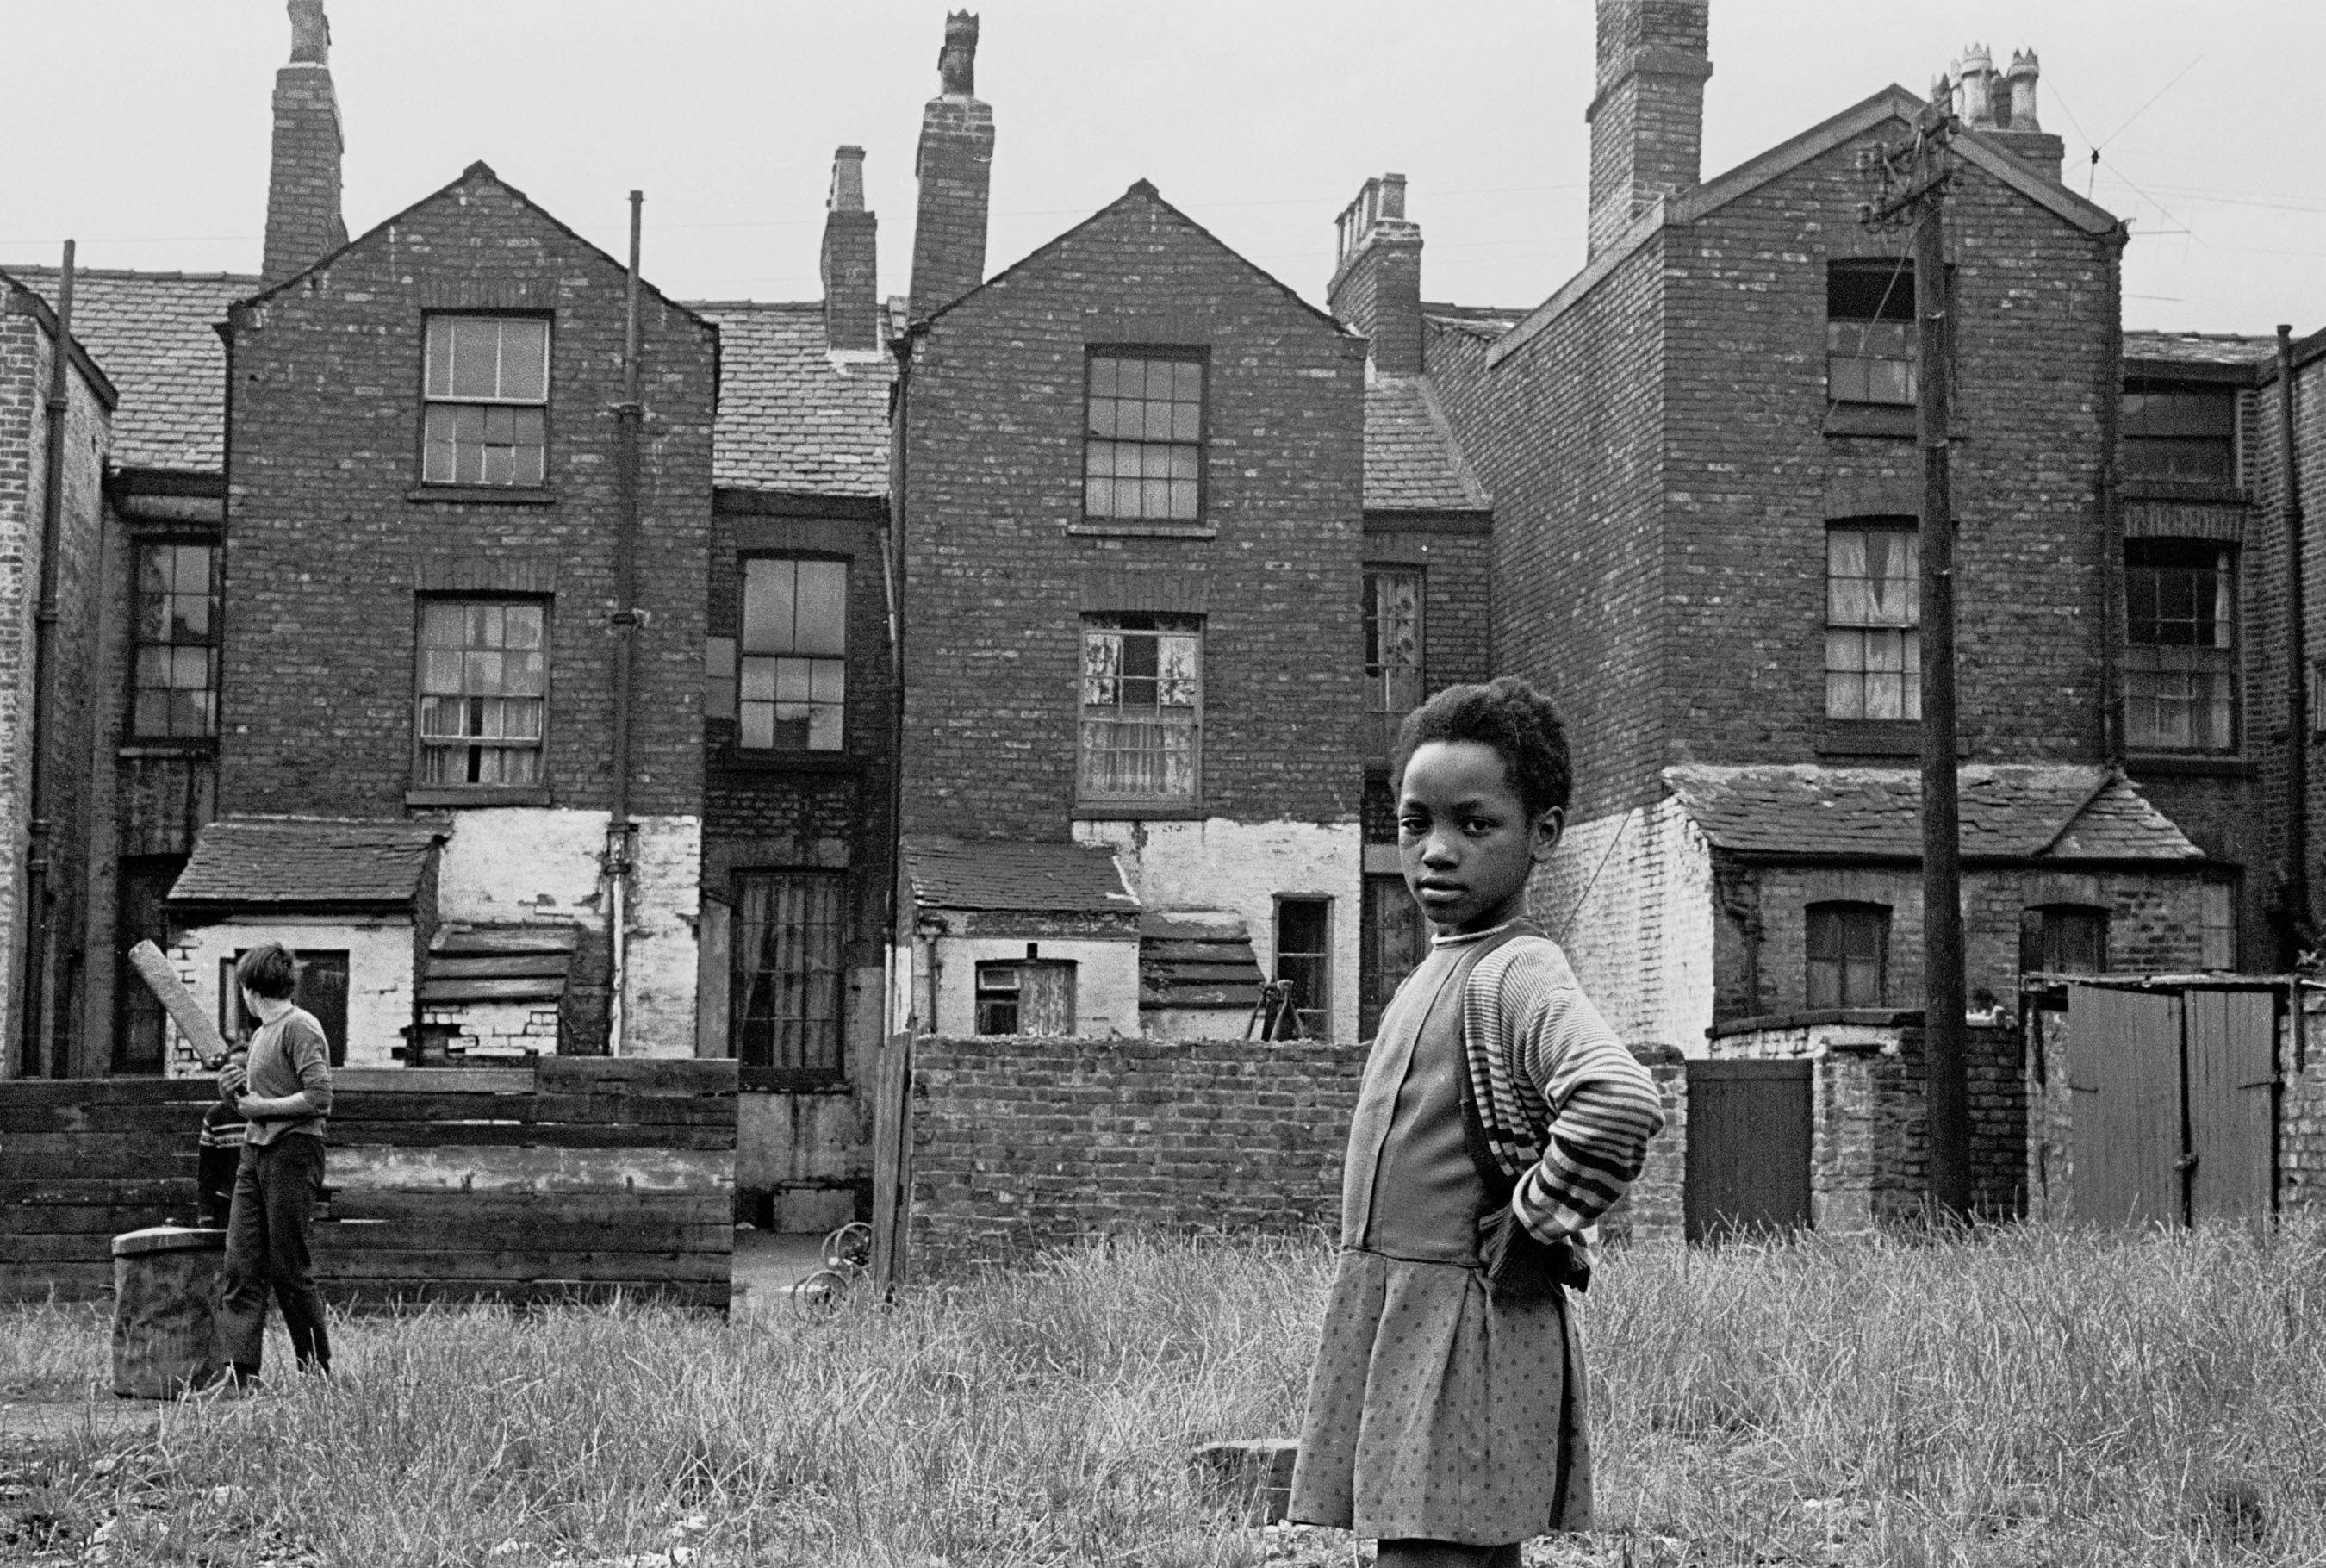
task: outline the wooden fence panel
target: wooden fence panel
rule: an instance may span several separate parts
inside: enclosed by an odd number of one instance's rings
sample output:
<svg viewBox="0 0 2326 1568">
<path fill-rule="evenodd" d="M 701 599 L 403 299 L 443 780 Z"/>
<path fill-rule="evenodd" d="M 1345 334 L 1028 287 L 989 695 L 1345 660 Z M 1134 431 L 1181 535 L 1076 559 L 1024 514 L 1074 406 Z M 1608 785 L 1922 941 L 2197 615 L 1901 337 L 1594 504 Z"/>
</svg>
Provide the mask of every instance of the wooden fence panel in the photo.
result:
<svg viewBox="0 0 2326 1568">
<path fill-rule="evenodd" d="M 731 1250 L 737 1074 L 731 1062 L 546 1058 L 526 1069 L 349 1069 L 338 1072 L 324 1178 L 329 1199 L 315 1228 L 316 1274 L 327 1297 L 342 1302 L 600 1300 L 643 1296 L 719 1310 L 727 1305 Z M 119 1231 L 193 1218 L 195 1135 L 215 1092 L 209 1080 L 97 1079 L 0 1084 L 0 1299 L 95 1298 L 111 1288 L 110 1237 Z"/>
<path fill-rule="evenodd" d="M 2265 990 L 2191 990 L 2183 997 L 2188 1066 L 2188 1115 L 2191 1136 L 2190 1205 L 2191 1221 L 2266 1218 L 2272 1211 L 2275 1170 L 2276 995 Z"/>
<path fill-rule="evenodd" d="M 2073 1200 L 2075 1218 L 2102 1224 L 2178 1224 L 2185 1219 L 2182 1181 L 2182 998 L 2176 994 L 2070 985 L 2074 1047 L 2070 1065 Z"/>
</svg>

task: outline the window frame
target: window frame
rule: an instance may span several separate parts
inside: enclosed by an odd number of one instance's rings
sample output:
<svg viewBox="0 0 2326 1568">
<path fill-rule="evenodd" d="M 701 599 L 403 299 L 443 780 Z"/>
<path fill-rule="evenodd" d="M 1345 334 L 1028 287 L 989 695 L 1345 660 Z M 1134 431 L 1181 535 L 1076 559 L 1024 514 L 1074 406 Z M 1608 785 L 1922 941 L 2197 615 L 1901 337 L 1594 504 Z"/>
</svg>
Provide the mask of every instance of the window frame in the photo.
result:
<svg viewBox="0 0 2326 1568">
<path fill-rule="evenodd" d="M 749 761 L 795 763 L 805 759 L 846 758 L 853 753 L 850 717 L 856 672 L 851 649 L 853 639 L 851 621 L 856 585 L 854 555 L 829 551 L 750 550 L 737 554 L 733 576 L 736 596 L 729 632 L 705 635 L 705 719 L 726 724 L 731 733 L 724 744 L 730 757 Z M 758 562 L 827 563 L 841 568 L 840 611 L 841 651 L 839 655 L 751 654 L 745 651 L 750 566 Z M 840 717 L 839 744 L 829 747 L 745 744 L 742 680 L 744 659 L 792 658 L 835 662 L 841 668 L 842 692 L 836 705 Z M 794 602 L 796 609 L 797 588 L 795 575 Z"/>
<path fill-rule="evenodd" d="M 1827 262 L 1826 344 L 1826 396 L 1828 406 L 1875 408 L 1914 408 L 1918 403 L 1920 378 L 1920 337 L 1916 306 L 1915 266 L 1912 258 L 1836 257 Z M 1904 363 L 1904 397 L 1874 397 L 1869 372 L 1865 396 L 1844 397 L 1837 393 L 1836 361 L 1861 365 Z M 1905 328 L 1904 356 L 1866 353 L 1867 333 L 1860 330 L 1857 352 L 1846 354 L 1836 351 L 1836 328 L 1847 324 L 1865 328 L 1902 322 Z M 1884 280 L 1872 315 L 1836 314 L 1835 296 L 1855 283 L 1862 287 L 1876 279 Z"/>
<path fill-rule="evenodd" d="M 1330 895 L 1308 893 L 1277 893 L 1273 901 L 1271 966 L 1276 982 L 1287 980 L 1286 958 L 1311 966 L 1321 979 L 1319 998 L 1298 998 L 1295 1010 L 1309 1039 L 1329 1039 L 1333 1003 L 1334 898 Z M 1323 944 L 1320 949 L 1287 950 L 1285 940 L 1287 908 L 1315 910 Z"/>
<path fill-rule="evenodd" d="M 849 949 L 851 932 L 849 871 L 827 866 L 772 865 L 735 868 L 727 879 L 730 910 L 728 966 L 728 1052 L 754 1085 L 776 1088 L 809 1088 L 847 1084 L 849 1061 Z M 801 922 L 801 929 L 829 932 L 833 1008 L 829 1062 L 809 1061 L 814 1052 L 804 1049 L 799 1064 L 774 1060 L 781 1039 L 772 1041 L 768 1061 L 752 1061 L 746 1057 L 746 1010 L 750 999 L 752 976 L 782 971 L 746 971 L 744 966 L 752 947 L 744 935 L 749 927 L 747 885 L 755 879 L 795 879 L 826 889 L 825 896 L 836 901 L 831 920 Z M 803 969 L 802 990 L 814 970 Z M 824 1022 L 802 1013 L 802 1024 Z"/>
<path fill-rule="evenodd" d="M 1829 723 L 1919 724 L 1921 721 L 1920 616 L 1921 607 L 1919 520 L 1901 516 L 1829 518 L 1823 532 L 1825 601 L 1820 662 L 1824 686 L 1819 712 Z M 1835 536 L 1844 532 L 1863 534 L 1887 533 L 1903 540 L 1912 591 L 1910 604 L 1912 621 L 1904 628 L 1865 623 L 1837 621 L 1833 557 Z M 1893 717 L 1867 714 L 1865 681 L 1874 675 L 1892 673 L 1872 669 L 1864 660 L 1865 639 L 1869 634 L 1900 632 L 1900 712 Z M 1833 662 L 1836 632 L 1854 633 L 1860 639 L 1861 662 L 1856 669 L 1838 669 Z M 1835 677 L 1854 677 L 1860 682 L 1858 713 L 1835 712 Z"/>
<path fill-rule="evenodd" d="M 2243 740 L 2244 646 L 2240 614 L 2242 550 L 2238 545 L 2213 539 L 2144 537 L 2124 540 L 2123 573 L 2126 639 L 2122 651 L 2124 737 L 2127 752 L 2150 756 L 2231 758 L 2241 754 Z M 2161 654 L 2154 668 L 2141 665 L 2142 650 L 2160 650 L 2183 648 L 2219 656 L 2215 675 L 2227 685 L 2226 695 L 2219 703 L 2225 733 L 2219 743 L 2175 743 L 2136 732 L 2135 719 L 2135 686 L 2143 677 L 2201 674 L 2195 663 L 2182 670 L 2168 669 Z M 2214 575 L 2217 607 L 2225 607 L 2226 614 L 2215 613 L 2211 624 L 2227 630 L 2228 645 L 2135 640 L 2134 606 L 2135 573 L 2209 570 Z M 2191 556 L 2210 555 L 2216 564 L 2210 569 L 2172 563 L 2135 563 L 2134 555 L 2148 551 L 2164 555 L 2176 548 Z M 2192 626 L 2206 623 L 2200 616 L 2191 620 Z M 2150 619 L 2163 625 L 2162 613 Z"/>
<path fill-rule="evenodd" d="M 1211 496 L 1208 470 L 1212 403 L 1211 351 L 1208 346 L 1140 343 L 1093 343 L 1085 346 L 1083 379 L 1078 411 L 1081 434 L 1076 477 L 1079 498 L 1075 510 L 1081 527 L 1088 529 L 1205 533 L 1210 532 Z M 1197 434 L 1194 442 L 1196 499 L 1194 516 L 1182 518 L 1168 514 L 1095 512 L 1091 509 L 1091 453 L 1093 442 L 1121 443 L 1124 437 L 1098 435 L 1092 427 L 1095 363 L 1102 359 L 1195 364 L 1198 369 Z M 1141 437 L 1135 445 L 1173 447 L 1190 444 L 1175 440 L 1150 443 Z"/>
<path fill-rule="evenodd" d="M 214 749 L 219 734 L 222 699 L 224 543 L 214 535 L 157 534 L 135 536 L 131 538 L 129 649 L 125 678 L 126 695 L 121 735 L 126 744 L 201 750 Z M 204 548 L 210 555 L 209 621 L 211 640 L 206 645 L 149 640 L 142 635 L 141 626 L 146 596 L 143 584 L 144 563 L 148 550 Z M 166 648 L 174 653 L 181 647 L 208 647 L 209 710 L 208 729 L 199 735 L 145 731 L 139 723 L 140 693 L 151 690 L 181 691 L 187 687 L 146 687 L 139 679 L 141 655 L 146 648 Z M 169 597 L 180 596 L 173 585 Z"/>
<path fill-rule="evenodd" d="M 1422 566 L 1400 563 L 1365 564 L 1361 570 L 1361 621 L 1367 654 L 1364 669 L 1369 713 L 1400 715 L 1412 711 L 1427 697 L 1427 570 Z M 1382 657 L 1377 633 L 1381 621 L 1377 584 L 1384 578 L 1410 578 L 1413 586 L 1412 622 L 1414 658 L 1410 669 L 1412 701 L 1403 706 L 1394 705 L 1391 687 L 1395 677 L 1407 672 L 1408 667 L 1392 667 Z"/>
<path fill-rule="evenodd" d="M 2076 901 L 2057 901 L 2024 906 L 2022 910 L 2020 966 L 2022 974 L 2102 974 L 2111 972 L 2110 941 L 2113 912 L 2108 907 Z M 2066 917 L 2080 917 L 2097 925 L 2098 965 L 2082 969 L 2052 963 L 2052 950 L 2059 947 Z"/>
<path fill-rule="evenodd" d="M 550 470 L 548 457 L 554 439 L 553 402 L 556 329 L 554 311 L 494 309 L 427 309 L 422 313 L 417 383 L 420 415 L 415 430 L 414 471 L 419 487 L 431 491 L 473 492 L 497 496 L 535 494 L 548 487 Z M 538 399 L 434 396 L 428 391 L 432 337 L 437 322 L 462 320 L 530 321 L 543 324 L 542 395 Z M 541 410 L 542 471 L 529 482 L 431 478 L 429 472 L 429 410 L 437 407 L 530 407 Z M 458 441 L 454 444 L 454 473 L 458 472 Z"/>
<path fill-rule="evenodd" d="M 546 802 L 550 785 L 550 739 L 554 694 L 555 629 L 554 595 L 498 592 L 431 592 L 414 593 L 410 719 L 413 752 L 407 804 L 456 804 L 470 800 L 511 803 Z M 451 737 L 433 742 L 424 732 L 423 705 L 430 695 L 422 690 L 429 646 L 425 639 L 427 606 L 450 603 L 537 608 L 541 614 L 542 690 L 538 697 L 541 714 L 540 733 L 532 747 L 539 760 L 535 780 L 524 783 L 430 780 L 426 775 L 429 752 L 491 742 L 492 737 Z M 518 750 L 503 744 L 498 750 Z"/>
<path fill-rule="evenodd" d="M 1804 1007 L 1805 1012 L 1883 1010 L 1891 1006 L 1890 936 L 1895 914 L 1891 906 L 1860 900 L 1820 900 L 1803 906 Z M 1873 1000 L 1852 1000 L 1849 966 L 1854 960 L 1848 952 L 1847 922 L 1853 917 L 1875 920 L 1875 951 L 1873 957 L 1875 989 Z M 1820 998 L 1819 981 L 1820 964 L 1835 963 L 1833 999 Z M 1838 942 L 1838 949 L 1831 954 L 1820 953 L 1819 927 L 1828 921 Z"/>
<path fill-rule="evenodd" d="M 977 959 L 973 965 L 972 1032 L 979 1038 L 1016 1038 L 1065 1039 L 1074 1037 L 1078 1019 L 1078 971 L 1075 961 L 1027 957 Z M 1055 1034 L 1035 1034 L 1026 1031 L 1023 998 L 1028 971 L 1040 971 L 1063 979 L 1066 1017 L 1065 1031 Z M 1006 1006 L 1009 1011 L 1009 1030 L 990 1028 L 989 1009 Z M 1005 973 L 1010 980 L 1007 985 L 995 984 Z M 998 999 L 1005 991 L 1010 999 L 1005 1003 Z"/>
<path fill-rule="evenodd" d="M 1078 617 L 1074 699 L 1075 732 L 1075 809 L 1080 817 L 1101 819 L 1200 815 L 1204 800 L 1205 731 L 1206 726 L 1205 688 L 1208 683 L 1205 616 L 1163 612 L 1132 611 L 1110 612 L 1090 611 Z M 1184 796 L 1093 795 L 1087 790 L 1088 724 L 1093 722 L 1085 698 L 1089 639 L 1093 631 L 1133 632 L 1158 638 L 1167 634 L 1192 635 L 1195 645 L 1195 700 L 1190 708 L 1189 791 Z M 1147 627 L 1126 626 L 1134 620 L 1157 623 Z"/>
<path fill-rule="evenodd" d="M 2122 387 L 2117 430 L 2119 468 L 2124 484 L 2130 489 L 2161 489 L 2171 492 L 2237 490 L 2241 488 L 2242 430 L 2237 387 L 2229 384 L 2151 377 L 2127 377 Z M 2137 413 L 2129 406 L 2134 398 L 2218 398 L 2221 405 L 2223 430 L 2203 434 L 2134 432 L 2132 426 L 2146 410 Z M 2134 466 L 2134 453 L 2200 449 L 2219 452 L 2225 460 L 2226 473 L 2220 476 L 2160 471 Z"/>
</svg>

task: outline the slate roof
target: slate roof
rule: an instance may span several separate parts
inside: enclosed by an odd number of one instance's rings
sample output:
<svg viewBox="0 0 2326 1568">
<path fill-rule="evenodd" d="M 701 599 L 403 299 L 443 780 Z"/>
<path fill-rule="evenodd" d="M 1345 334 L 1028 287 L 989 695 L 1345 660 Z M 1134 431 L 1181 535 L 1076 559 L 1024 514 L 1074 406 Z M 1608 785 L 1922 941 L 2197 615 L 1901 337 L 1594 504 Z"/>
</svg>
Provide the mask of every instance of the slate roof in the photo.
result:
<svg viewBox="0 0 2326 1568">
<path fill-rule="evenodd" d="M 1062 843 L 1030 843 L 993 839 L 965 840 L 947 835 L 909 835 L 903 839 L 903 854 L 914 899 L 922 908 L 968 910 L 1012 910 L 1049 913 L 1135 912 L 1140 907 L 1125 882 L 1112 850 L 1100 846 Z"/>
<path fill-rule="evenodd" d="M 1422 302 L 1421 310 L 1425 318 L 1441 327 L 1489 341 L 1503 335 L 1531 313 L 1528 308 L 1508 309 L 1496 307 L 1467 306 L 1444 302 Z"/>
<path fill-rule="evenodd" d="M 1365 391 L 1363 506 L 1370 510 L 1486 510 L 1490 501 L 1470 469 L 1426 377 L 1373 377 Z"/>
<path fill-rule="evenodd" d="M 222 471 L 225 353 L 214 326 L 224 321 L 228 303 L 255 293 L 260 283 L 256 275 L 76 269 L 72 331 L 121 393 L 112 425 L 112 462 L 118 467 L 214 473 Z M 58 268 L 11 266 L 10 272 L 52 303 L 58 285 Z"/>
<path fill-rule="evenodd" d="M 2197 365 L 2268 366 L 2274 362 L 2276 346 L 2275 337 L 2248 334 L 2223 334 L 2126 330 L 2123 334 L 2122 356 L 2126 360 L 2145 360 Z"/>
<path fill-rule="evenodd" d="M 718 487 L 883 496 L 889 489 L 889 397 L 896 363 L 887 352 L 835 360 L 826 349 L 822 303 L 713 302 L 689 305 L 718 326 L 721 333 L 720 399 L 714 431 L 713 477 Z"/>
<path fill-rule="evenodd" d="M 1918 859 L 1921 850 L 1920 770 L 1796 765 L 1735 766 L 1687 765 L 1665 769 L 1662 779 L 1715 846 L 1738 852 L 1806 856 L 1846 854 Z M 2124 776 L 2097 766 L 1977 765 L 1959 770 L 1960 845 L 1967 859 L 2201 860 L 2202 853 Z"/>
<path fill-rule="evenodd" d="M 168 895 L 171 902 L 251 906 L 408 905 L 414 898 L 431 854 L 451 830 L 441 825 L 397 820 L 378 821 L 271 817 L 224 819 L 202 827 L 187 865 Z"/>
</svg>

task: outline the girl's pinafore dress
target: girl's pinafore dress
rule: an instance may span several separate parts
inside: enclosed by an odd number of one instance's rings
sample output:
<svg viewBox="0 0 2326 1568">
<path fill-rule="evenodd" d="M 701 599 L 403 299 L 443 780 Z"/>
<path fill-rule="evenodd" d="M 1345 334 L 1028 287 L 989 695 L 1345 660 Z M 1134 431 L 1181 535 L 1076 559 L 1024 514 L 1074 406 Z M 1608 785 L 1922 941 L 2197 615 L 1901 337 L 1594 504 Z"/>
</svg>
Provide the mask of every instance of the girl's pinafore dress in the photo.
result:
<svg viewBox="0 0 2326 1568">
<path fill-rule="evenodd" d="M 1386 1007 L 1362 1083 L 1344 1166 L 1341 1255 L 1312 1378 L 1288 1512 L 1292 1520 L 1350 1529 L 1362 1535 L 1496 1545 L 1589 1525 L 1590 1485 L 1580 1352 L 1564 1298 L 1521 1303 L 1491 1301 L 1475 1245 L 1486 1190 L 1464 1141 L 1463 985 L 1481 957 L 1515 935 L 1540 934 L 1528 921 L 1514 921 L 1473 936 L 1441 937 Z"/>
</svg>

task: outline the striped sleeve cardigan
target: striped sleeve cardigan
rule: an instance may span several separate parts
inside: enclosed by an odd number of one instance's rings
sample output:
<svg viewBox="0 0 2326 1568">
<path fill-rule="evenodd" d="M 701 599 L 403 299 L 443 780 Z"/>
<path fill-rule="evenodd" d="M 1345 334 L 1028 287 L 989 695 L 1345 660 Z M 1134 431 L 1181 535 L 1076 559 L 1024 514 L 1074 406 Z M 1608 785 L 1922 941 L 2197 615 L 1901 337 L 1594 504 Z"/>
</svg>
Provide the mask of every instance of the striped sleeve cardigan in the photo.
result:
<svg viewBox="0 0 2326 1568">
<path fill-rule="evenodd" d="M 1463 996 L 1463 1033 L 1474 1094 L 1489 1147 L 1503 1172 L 1515 1180 L 1512 1210 L 1527 1229 L 1547 1244 L 1580 1235 L 1614 1204 L 1642 1168 L 1648 1143 L 1664 1124 L 1660 1095 L 1652 1080 L 1582 991 L 1561 950 L 1546 938 L 1519 936 L 1484 957 L 1469 976 Z"/>
</svg>

